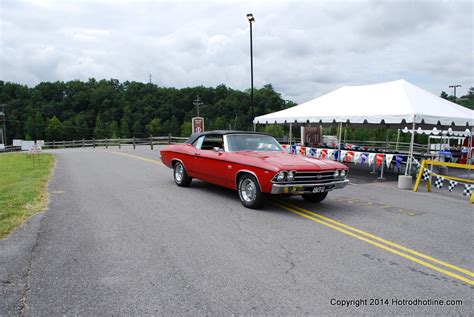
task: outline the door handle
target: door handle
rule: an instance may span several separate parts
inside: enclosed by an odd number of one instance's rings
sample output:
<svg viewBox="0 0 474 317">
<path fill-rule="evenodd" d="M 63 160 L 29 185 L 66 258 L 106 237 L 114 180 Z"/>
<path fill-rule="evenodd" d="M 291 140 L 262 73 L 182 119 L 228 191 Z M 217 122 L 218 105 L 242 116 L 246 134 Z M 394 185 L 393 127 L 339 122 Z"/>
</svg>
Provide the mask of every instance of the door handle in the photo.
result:
<svg viewBox="0 0 474 317">
<path fill-rule="evenodd" d="M 195 152 L 196 157 L 197 156 L 199 156 L 201 155 L 197 152 Z"/>
</svg>

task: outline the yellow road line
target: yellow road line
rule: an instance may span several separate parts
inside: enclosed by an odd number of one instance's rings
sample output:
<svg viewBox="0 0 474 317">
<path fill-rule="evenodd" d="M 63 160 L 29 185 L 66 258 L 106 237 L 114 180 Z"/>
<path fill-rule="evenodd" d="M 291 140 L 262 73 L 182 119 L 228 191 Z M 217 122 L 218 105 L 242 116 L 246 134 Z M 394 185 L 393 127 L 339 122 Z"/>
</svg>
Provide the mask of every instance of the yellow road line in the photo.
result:
<svg viewBox="0 0 474 317">
<path fill-rule="evenodd" d="M 273 201 L 274 204 L 280 207 L 298 215 L 336 230 L 360 240 L 368 243 L 390 252 L 412 261 L 431 269 L 451 277 L 462 281 L 470 285 L 474 285 L 474 280 L 465 277 L 439 267 L 432 264 L 419 259 L 382 244 L 371 240 L 367 238 L 350 231 L 342 228 L 335 225 L 312 216 L 304 212 L 302 212 L 288 206 L 275 201 Z"/>
<path fill-rule="evenodd" d="M 465 274 L 469 276 L 474 277 L 474 273 L 468 270 L 451 264 L 437 259 L 414 250 L 392 242 L 359 229 L 355 228 L 319 214 L 313 212 L 284 202 L 278 201 L 279 203 L 284 204 L 290 207 L 309 214 L 316 217 L 350 230 L 386 244 L 417 256 L 457 271 Z"/>
<path fill-rule="evenodd" d="M 119 152 L 110 151 L 107 153 L 117 154 L 115 155 L 120 155 L 137 159 L 151 163 L 163 166 L 167 167 L 163 164 L 163 163 L 157 160 L 150 159 L 145 157 L 135 155 Z"/>
<path fill-rule="evenodd" d="M 467 270 L 434 258 L 403 246 L 394 243 L 361 230 L 344 224 L 308 210 L 282 202 L 273 201 L 274 204 L 293 213 L 297 214 L 308 219 L 324 225 L 353 237 L 393 253 L 444 274 L 472 285 L 474 285 L 474 280 L 472 280 L 452 272 L 446 270 L 412 256 L 399 251 L 356 234 L 355 232 L 386 244 L 412 254 L 452 269 L 463 273 L 470 276 L 474 276 L 474 273 Z M 141 160 L 147 162 L 163 166 L 165 166 L 162 162 L 155 160 L 135 155 L 119 152 L 110 151 L 109 153 L 120 155 Z M 344 228 L 349 230 L 342 229 Z"/>
</svg>

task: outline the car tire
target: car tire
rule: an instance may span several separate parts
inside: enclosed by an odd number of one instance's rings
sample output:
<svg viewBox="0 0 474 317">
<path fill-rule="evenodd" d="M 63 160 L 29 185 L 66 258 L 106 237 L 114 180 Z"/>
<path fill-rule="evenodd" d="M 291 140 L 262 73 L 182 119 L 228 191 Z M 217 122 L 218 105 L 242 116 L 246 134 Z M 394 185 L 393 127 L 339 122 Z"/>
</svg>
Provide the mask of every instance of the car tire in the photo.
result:
<svg viewBox="0 0 474 317">
<path fill-rule="evenodd" d="M 261 191 L 257 179 L 252 175 L 248 174 L 244 174 L 239 180 L 238 185 L 238 191 L 239 197 L 242 203 L 245 207 L 253 209 L 257 209 L 263 206 L 263 201 L 264 195 Z"/>
<path fill-rule="evenodd" d="M 322 201 L 327 197 L 328 193 L 329 192 L 323 192 L 323 193 L 305 194 L 301 195 L 303 199 L 310 202 L 317 203 Z"/>
<path fill-rule="evenodd" d="M 181 187 L 187 187 L 191 184 L 192 178 L 188 175 L 186 170 L 184 166 L 181 162 L 177 162 L 174 166 L 173 171 L 174 179 L 176 184 Z"/>
</svg>

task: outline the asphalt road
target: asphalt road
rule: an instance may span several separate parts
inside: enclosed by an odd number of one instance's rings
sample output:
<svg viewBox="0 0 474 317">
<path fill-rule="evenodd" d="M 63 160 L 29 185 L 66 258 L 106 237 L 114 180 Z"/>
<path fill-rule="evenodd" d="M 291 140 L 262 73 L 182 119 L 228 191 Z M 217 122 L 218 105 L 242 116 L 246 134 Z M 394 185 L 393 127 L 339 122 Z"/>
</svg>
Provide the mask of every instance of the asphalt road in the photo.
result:
<svg viewBox="0 0 474 317">
<path fill-rule="evenodd" d="M 246 315 L 399 314 L 472 315 L 474 282 L 473 242 L 474 209 L 460 193 L 440 194 L 397 190 L 395 182 L 364 182 L 363 177 L 375 177 L 371 175 L 353 175 L 355 184 L 331 193 L 322 204 L 309 204 L 297 197 L 268 202 L 263 210 L 249 210 L 241 205 L 236 192 L 194 180 L 190 188 L 179 188 L 174 183 L 171 170 L 157 163 L 159 152 L 147 150 L 57 150 L 57 164 L 50 186 L 50 203 L 47 211 L 35 217 L 0 243 L 0 260 L 1 288 L 0 315 L 47 315 L 72 314 L 91 315 L 108 314 L 131 315 L 154 314 L 167 315 L 242 314 Z M 400 301 L 415 299 L 433 301 L 411 305 Z M 455 306 L 447 306 L 446 300 L 461 300 Z M 434 300 L 444 300 L 444 305 L 432 305 Z"/>
</svg>

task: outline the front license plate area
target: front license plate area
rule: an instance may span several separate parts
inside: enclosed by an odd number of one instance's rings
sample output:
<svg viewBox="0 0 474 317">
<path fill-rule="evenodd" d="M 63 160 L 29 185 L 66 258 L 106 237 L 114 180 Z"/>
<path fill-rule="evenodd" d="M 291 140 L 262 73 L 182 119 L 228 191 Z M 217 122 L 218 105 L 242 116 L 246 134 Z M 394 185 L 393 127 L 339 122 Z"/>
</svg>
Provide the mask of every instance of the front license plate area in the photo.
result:
<svg viewBox="0 0 474 317">
<path fill-rule="evenodd" d="M 325 187 L 314 187 L 312 192 L 315 193 L 319 193 L 324 192 Z"/>
</svg>

